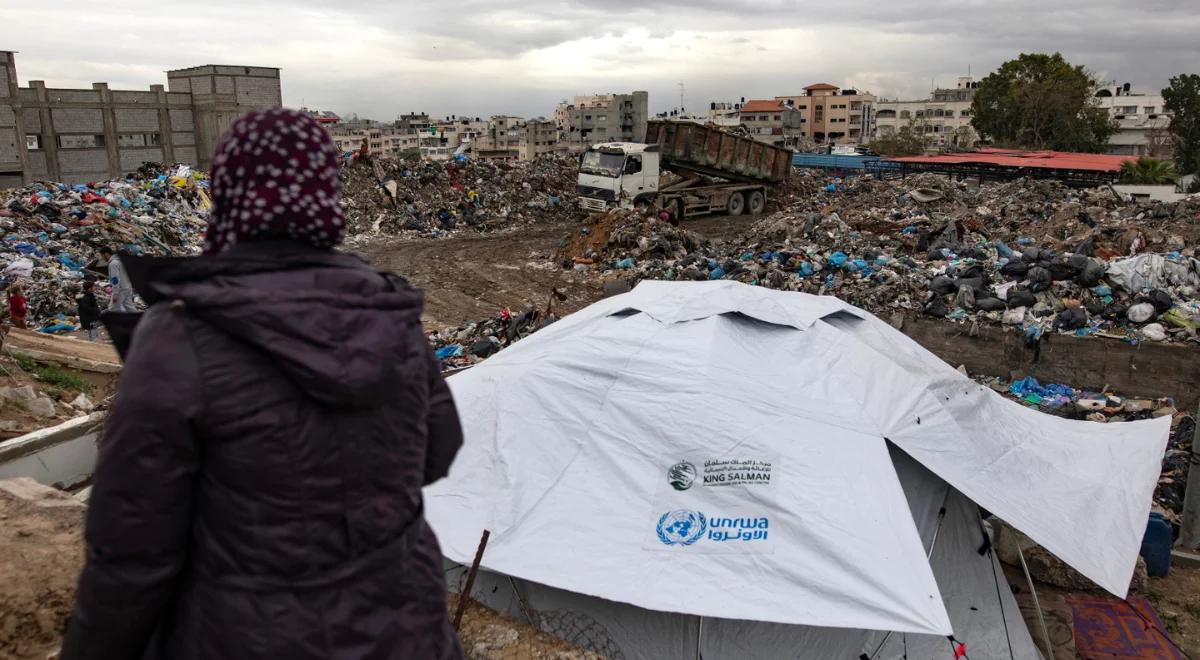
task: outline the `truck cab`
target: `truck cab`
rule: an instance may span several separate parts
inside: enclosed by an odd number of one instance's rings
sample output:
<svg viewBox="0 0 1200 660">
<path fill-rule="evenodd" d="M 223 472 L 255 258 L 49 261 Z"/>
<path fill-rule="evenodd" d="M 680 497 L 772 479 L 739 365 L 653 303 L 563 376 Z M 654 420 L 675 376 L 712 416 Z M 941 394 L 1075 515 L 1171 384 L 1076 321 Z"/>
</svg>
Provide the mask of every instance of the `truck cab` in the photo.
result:
<svg viewBox="0 0 1200 660">
<path fill-rule="evenodd" d="M 650 203 L 656 198 L 659 189 L 660 157 L 657 145 L 634 143 L 614 142 L 595 145 L 582 154 L 577 185 L 580 206 L 589 211 L 600 212 L 614 207 L 633 208 L 640 203 Z"/>
</svg>

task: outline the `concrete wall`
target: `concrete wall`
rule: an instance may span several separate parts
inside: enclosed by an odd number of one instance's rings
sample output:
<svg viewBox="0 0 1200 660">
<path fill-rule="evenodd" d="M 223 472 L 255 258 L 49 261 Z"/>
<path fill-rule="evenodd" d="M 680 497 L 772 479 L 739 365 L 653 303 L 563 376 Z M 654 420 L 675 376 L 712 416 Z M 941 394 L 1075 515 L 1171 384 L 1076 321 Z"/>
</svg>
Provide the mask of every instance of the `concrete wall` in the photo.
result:
<svg viewBox="0 0 1200 660">
<path fill-rule="evenodd" d="M 1097 391 L 1107 388 L 1127 396 L 1173 397 L 1179 410 L 1194 410 L 1200 401 L 1200 352 L 1191 346 L 1151 343 L 1144 343 L 1134 346 L 1119 340 L 1095 337 L 1083 339 L 1068 336 L 1046 335 L 1036 350 L 1025 347 L 1021 334 L 990 326 L 980 326 L 975 336 L 971 335 L 970 326 L 917 317 L 903 317 L 893 321 L 907 335 L 951 365 L 964 365 L 970 373 L 1013 379 L 1031 375 L 1043 383 L 1054 382 Z"/>
<path fill-rule="evenodd" d="M 31 81 L 28 88 L 18 88 L 14 53 L 0 50 L 0 185 L 12 187 L 14 179 L 28 182 L 36 179 L 78 183 L 116 178 L 148 161 L 181 162 L 207 168 L 218 139 L 234 119 L 252 109 L 282 104 L 278 69 L 258 67 L 206 66 L 168 72 L 170 92 L 162 85 L 152 85 L 148 91 L 110 90 L 106 83 L 94 83 L 92 90 L 49 89 L 40 81 Z"/>
</svg>

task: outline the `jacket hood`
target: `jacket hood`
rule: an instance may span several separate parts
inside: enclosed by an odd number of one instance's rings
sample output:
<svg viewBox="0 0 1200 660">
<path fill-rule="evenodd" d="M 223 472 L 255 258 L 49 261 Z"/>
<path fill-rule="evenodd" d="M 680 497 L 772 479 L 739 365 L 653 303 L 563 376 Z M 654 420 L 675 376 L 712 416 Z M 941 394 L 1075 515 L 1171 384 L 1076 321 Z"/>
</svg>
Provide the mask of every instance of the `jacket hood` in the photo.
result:
<svg viewBox="0 0 1200 660">
<path fill-rule="evenodd" d="M 401 368 L 415 349 L 412 345 L 414 334 L 418 337 L 423 295 L 400 277 L 372 269 L 357 256 L 313 248 L 289 241 L 242 244 L 215 256 L 180 258 L 123 256 L 132 285 L 149 306 L 160 302 L 181 303 L 188 313 L 271 356 L 285 374 L 312 399 L 331 405 L 372 408 L 394 394 L 402 381 Z"/>
</svg>

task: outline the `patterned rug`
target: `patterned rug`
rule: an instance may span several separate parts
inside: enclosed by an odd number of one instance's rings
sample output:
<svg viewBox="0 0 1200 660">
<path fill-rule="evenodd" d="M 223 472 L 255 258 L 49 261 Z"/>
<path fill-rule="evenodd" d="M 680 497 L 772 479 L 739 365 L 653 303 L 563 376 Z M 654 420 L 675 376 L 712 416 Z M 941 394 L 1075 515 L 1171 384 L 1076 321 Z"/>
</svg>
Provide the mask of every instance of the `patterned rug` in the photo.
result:
<svg viewBox="0 0 1200 660">
<path fill-rule="evenodd" d="M 1076 650 L 1081 660 L 1123 660 L 1130 659 L 1163 660 L 1187 660 L 1166 637 L 1166 628 L 1149 602 L 1140 597 L 1132 597 L 1127 601 L 1102 596 L 1072 595 L 1066 599 L 1073 609 L 1073 622 Z"/>
</svg>

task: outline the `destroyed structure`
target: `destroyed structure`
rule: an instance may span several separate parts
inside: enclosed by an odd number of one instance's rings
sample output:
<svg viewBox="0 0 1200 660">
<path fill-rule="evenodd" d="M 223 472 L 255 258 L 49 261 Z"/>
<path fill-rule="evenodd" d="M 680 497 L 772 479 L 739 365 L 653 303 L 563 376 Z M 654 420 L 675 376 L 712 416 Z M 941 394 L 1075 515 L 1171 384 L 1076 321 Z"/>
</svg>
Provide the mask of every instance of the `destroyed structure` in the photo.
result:
<svg viewBox="0 0 1200 660">
<path fill-rule="evenodd" d="M 233 120 L 253 109 L 282 105 L 279 68 L 207 65 L 167 72 L 168 86 L 152 85 L 149 91 L 110 90 L 107 83 L 94 83 L 91 90 L 47 88 L 43 81 L 31 81 L 26 89 L 18 86 L 15 52 L 0 50 L 0 190 L 39 180 L 75 184 L 114 179 L 148 162 L 182 163 L 207 169 L 218 140 Z"/>
</svg>

